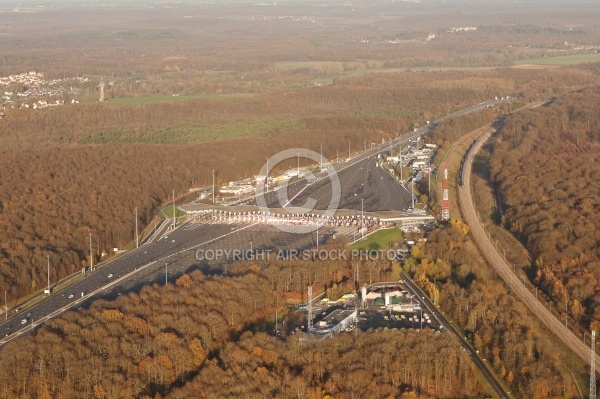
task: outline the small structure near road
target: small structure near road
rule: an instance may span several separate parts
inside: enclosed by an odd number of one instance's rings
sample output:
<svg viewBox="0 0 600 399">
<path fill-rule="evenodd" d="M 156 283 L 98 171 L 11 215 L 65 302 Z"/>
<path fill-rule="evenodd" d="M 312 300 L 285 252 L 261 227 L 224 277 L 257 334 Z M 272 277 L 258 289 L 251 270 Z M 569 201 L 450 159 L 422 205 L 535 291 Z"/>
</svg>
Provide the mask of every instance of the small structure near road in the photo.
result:
<svg viewBox="0 0 600 399">
<path fill-rule="evenodd" d="M 339 333 L 355 322 L 357 314 L 356 309 L 338 309 L 329 314 L 316 324 L 314 325 L 313 332 L 317 335 L 326 336 L 330 336 L 336 333 Z"/>
</svg>

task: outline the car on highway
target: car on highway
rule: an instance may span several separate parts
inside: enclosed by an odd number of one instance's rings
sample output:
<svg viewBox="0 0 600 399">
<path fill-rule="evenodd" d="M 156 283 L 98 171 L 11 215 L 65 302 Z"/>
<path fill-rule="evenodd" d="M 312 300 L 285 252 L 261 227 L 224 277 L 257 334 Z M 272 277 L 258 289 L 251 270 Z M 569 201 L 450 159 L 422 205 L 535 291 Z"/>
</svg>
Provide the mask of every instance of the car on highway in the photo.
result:
<svg viewBox="0 0 600 399">
<path fill-rule="evenodd" d="M 113 276 L 113 274 L 111 273 L 110 274 L 109 273 L 107 277 L 109 278 L 112 278 Z"/>
<path fill-rule="evenodd" d="M 27 319 L 25 318 L 21 320 L 21 323 L 22 325 L 27 323 Z"/>
<path fill-rule="evenodd" d="M 74 294 L 71 294 L 67 297 L 70 299 L 72 299 L 74 296 Z"/>
</svg>

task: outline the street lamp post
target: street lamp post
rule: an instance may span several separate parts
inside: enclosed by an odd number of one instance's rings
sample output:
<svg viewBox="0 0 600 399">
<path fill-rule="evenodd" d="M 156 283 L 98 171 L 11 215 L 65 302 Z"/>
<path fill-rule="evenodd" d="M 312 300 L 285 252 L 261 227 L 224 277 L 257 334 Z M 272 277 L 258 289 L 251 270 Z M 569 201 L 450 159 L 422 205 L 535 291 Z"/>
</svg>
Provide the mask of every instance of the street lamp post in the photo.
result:
<svg viewBox="0 0 600 399">
<path fill-rule="evenodd" d="M 138 227 L 138 209 L 139 208 L 135 207 L 135 221 L 136 245 L 136 249 L 139 248 L 139 244 Z"/>
<path fill-rule="evenodd" d="M 400 146 L 400 179 L 402 183 L 403 181 L 403 168 L 402 151 L 402 146 Z"/>
<path fill-rule="evenodd" d="M 7 317 L 8 314 L 7 309 L 8 311 L 7 298 L 7 292 L 5 289 L 5 319 L 9 318 Z"/>
<path fill-rule="evenodd" d="M 215 203 L 215 171 L 216 170 L 212 169 L 212 198 L 213 206 Z"/>
<path fill-rule="evenodd" d="M 50 293 L 50 261 L 50 257 L 51 256 L 47 255 L 48 264 L 47 265 L 47 277 L 48 289 L 48 293 Z"/>
<path fill-rule="evenodd" d="M 175 229 L 176 223 L 176 216 L 175 199 L 175 190 L 172 191 L 173 201 L 172 207 L 173 215 L 173 221 L 172 228 Z M 213 190 L 213 194 L 214 196 L 214 192 Z"/>
<path fill-rule="evenodd" d="M 93 269 L 93 263 L 92 246 L 92 233 L 90 233 L 89 236 L 90 255 L 90 271 L 94 270 Z"/>
<path fill-rule="evenodd" d="M 165 263 L 165 283 L 167 286 L 168 282 L 168 263 Z"/>
<path fill-rule="evenodd" d="M 320 146 L 320 166 L 322 166 L 323 162 L 322 147 L 322 143 Z"/>
<path fill-rule="evenodd" d="M 361 237 L 365 238 L 364 237 L 364 229 L 363 231 L 364 223 L 364 199 L 365 198 L 361 199 Z"/>
<path fill-rule="evenodd" d="M 317 249 L 318 251 L 319 245 L 319 223 L 317 220 L 317 228 L 316 233 L 317 231 L 316 239 L 316 243 Z"/>
</svg>

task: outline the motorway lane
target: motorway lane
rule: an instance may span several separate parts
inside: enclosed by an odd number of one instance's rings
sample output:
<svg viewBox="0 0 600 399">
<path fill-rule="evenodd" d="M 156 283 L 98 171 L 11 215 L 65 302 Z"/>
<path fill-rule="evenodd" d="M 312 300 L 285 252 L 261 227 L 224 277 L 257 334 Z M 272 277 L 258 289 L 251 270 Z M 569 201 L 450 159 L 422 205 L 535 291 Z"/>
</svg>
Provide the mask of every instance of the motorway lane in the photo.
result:
<svg viewBox="0 0 600 399">
<path fill-rule="evenodd" d="M 464 186 L 459 188 L 459 199 L 460 205 L 474 240 L 488 262 L 511 289 L 549 329 L 580 357 L 589 364 L 591 363 L 591 348 L 586 345 L 570 330 L 536 299 L 533 293 L 528 290 L 514 273 L 511 266 L 497 250 L 479 221 L 472 197 L 470 183 L 471 170 L 474 157 L 494 131 L 490 130 L 479 139 L 468 155 L 463 167 L 464 173 Z M 600 355 L 596 355 L 596 364 L 600 364 Z"/>
<path fill-rule="evenodd" d="M 449 324 L 444 316 L 440 314 L 440 310 L 435 306 L 419 287 L 410 280 L 407 276 L 403 274 L 405 283 L 418 298 L 421 303 L 425 306 L 440 324 L 444 325 L 446 331 L 455 335 L 457 339 L 465 350 L 469 352 L 473 361 L 482 373 L 491 386 L 501 398 L 507 399 L 511 397 L 498 382 L 495 377 L 488 368 L 489 363 L 485 363 L 476 351 L 467 343 L 466 339 L 462 336 Z"/>
<path fill-rule="evenodd" d="M 389 141 L 367 150 L 355 156 L 348 161 L 332 166 L 338 175 L 347 175 L 343 172 L 349 169 L 350 176 L 349 183 L 355 178 L 364 164 L 370 162 L 374 164 L 376 155 L 389 152 L 390 146 L 396 146 L 409 142 L 422 135 L 426 134 L 439 123 L 448 119 L 476 112 L 491 106 L 496 106 L 502 103 L 502 99 L 474 105 L 447 115 L 427 126 L 420 128 L 415 132 L 406 133 Z M 327 189 L 322 188 L 329 183 L 328 174 L 324 171 L 315 175 L 313 180 L 309 181 L 305 178 L 300 179 L 286 186 L 288 192 L 287 199 L 293 199 L 293 206 L 302 206 L 310 196 L 318 201 L 317 209 L 327 209 L 331 195 Z M 393 188 L 389 194 L 390 202 L 384 200 L 382 205 L 380 202 L 366 201 L 369 205 L 369 211 L 384 210 L 404 210 L 408 208 L 408 203 L 412 201 L 410 191 L 403 186 L 396 183 L 394 178 L 385 181 Z M 369 188 L 351 190 L 355 186 L 346 184 L 341 176 L 342 195 L 339 209 L 351 209 L 360 210 L 360 198 L 358 203 L 351 198 L 355 193 L 358 198 L 360 193 L 367 192 L 369 195 Z M 273 190 L 263 194 L 267 208 L 281 208 L 284 204 L 280 204 L 277 191 Z M 254 197 L 239 201 L 237 204 L 257 205 L 256 195 Z M 379 189 L 375 187 L 370 187 L 378 193 Z M 392 179 L 396 184 L 390 184 Z M 311 191 L 315 194 L 310 195 Z"/>
<path fill-rule="evenodd" d="M 410 207 L 411 201 L 410 192 L 382 168 L 377 166 L 381 161 L 375 156 L 371 156 L 355 164 L 351 167 L 342 170 L 338 173 L 341 189 L 340 202 L 336 209 L 347 209 L 360 211 L 364 198 L 364 210 L 372 212 L 383 211 L 403 211 Z M 302 206 L 310 197 L 317 201 L 314 209 L 325 210 L 329 205 L 331 200 L 333 187 L 329 179 L 326 178 L 312 185 L 309 189 L 305 190 L 292 201 L 291 206 Z"/>
<path fill-rule="evenodd" d="M 90 300 L 103 296 L 113 298 L 128 291 L 137 290 L 152 283 L 165 281 L 165 268 L 172 283 L 177 276 L 198 269 L 211 273 L 219 270 L 224 264 L 236 260 L 230 256 L 208 261 L 196 259 L 196 251 L 200 248 L 206 252 L 213 250 L 234 250 L 249 251 L 252 247 L 254 254 L 273 250 L 270 256 L 275 259 L 279 250 L 295 249 L 300 250 L 316 246 L 316 232 L 311 232 L 310 226 L 297 226 L 294 232 L 283 232 L 270 224 L 214 223 L 207 222 L 195 223 L 194 227 L 188 222 L 179 228 L 151 244 L 145 245 L 122 256 L 108 265 L 92 272 L 62 291 L 54 293 L 39 303 L 0 323 L 0 346 L 12 337 L 5 339 L 7 334 L 12 334 L 22 329 L 28 330 L 32 320 L 36 326 L 41 322 L 45 321 L 47 316 L 60 310 L 76 309 L 88 306 Z M 327 236 L 331 236 L 334 232 L 333 228 L 324 227 L 320 229 L 319 241 L 323 243 Z M 27 324 L 21 325 L 20 320 L 31 311 Z M 108 288 L 103 286 L 113 283 Z M 99 294 L 93 294 L 99 290 Z"/>
<path fill-rule="evenodd" d="M 0 322 L 0 347 L 8 340 L 2 338 L 6 334 L 13 334 L 23 327 L 20 323 L 25 314 L 31 312 L 28 324 L 32 321 L 36 324 L 44 321 L 49 317 L 55 317 L 66 309 L 78 307 L 84 293 L 84 300 L 91 300 L 90 294 L 110 285 L 99 294 L 94 294 L 94 298 L 106 295 L 113 295 L 146 284 L 161 280 L 164 276 L 164 263 L 173 263 L 173 273 L 190 268 L 190 261 L 194 261 L 190 248 L 210 245 L 240 232 L 255 225 L 212 224 L 191 232 L 181 228 L 169 233 L 167 238 L 162 238 L 118 257 L 74 283 L 62 292 L 56 292 L 25 311 L 11 314 L 11 319 Z M 335 166 L 333 170 L 350 176 L 348 185 L 355 179 L 360 179 L 360 168 L 375 162 L 372 157 L 389 149 L 390 144 L 396 145 L 426 133 L 430 127 L 425 127 L 411 132 L 357 155 L 349 161 Z M 370 180 L 367 173 L 365 192 L 371 192 L 377 199 L 380 193 L 386 207 L 391 203 L 393 196 L 388 187 L 383 187 L 377 180 L 377 171 Z M 289 246 L 296 248 L 314 241 L 313 233 L 304 236 L 295 234 L 290 237 L 280 239 L 276 246 Z M 284 233 L 276 229 L 268 233 L 255 233 L 258 245 L 278 237 L 284 237 Z M 291 197 L 305 189 L 312 182 L 302 179 L 288 187 Z M 348 186 L 342 199 L 355 210 L 358 203 L 353 198 L 352 186 Z M 440 120 L 477 111 L 487 105 L 483 103 L 451 114 Z M 321 172 L 315 176 L 317 180 L 328 177 L 326 172 Z M 276 192 L 266 193 L 267 198 L 276 199 Z M 243 243 L 225 241 L 225 246 L 238 245 Z M 250 242 L 247 236 L 244 243 Z M 367 200 L 367 207 L 372 204 Z M 499 102 L 486 103 L 495 104 Z M 324 227 L 322 234 L 326 231 Z"/>
</svg>

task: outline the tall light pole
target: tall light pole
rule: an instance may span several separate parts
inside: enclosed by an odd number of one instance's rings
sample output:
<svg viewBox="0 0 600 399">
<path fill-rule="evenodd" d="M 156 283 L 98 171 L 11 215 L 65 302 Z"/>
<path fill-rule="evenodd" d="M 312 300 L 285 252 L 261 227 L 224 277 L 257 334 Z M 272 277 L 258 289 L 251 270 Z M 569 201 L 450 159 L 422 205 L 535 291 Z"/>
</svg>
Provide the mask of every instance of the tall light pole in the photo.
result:
<svg viewBox="0 0 600 399">
<path fill-rule="evenodd" d="M 47 256 L 48 263 L 47 268 L 47 277 L 48 289 L 48 293 L 50 293 L 50 261 L 50 257 L 48 254 Z"/>
<path fill-rule="evenodd" d="M 430 180 L 432 169 L 430 165 L 428 176 L 428 197 L 431 198 L 430 193 Z"/>
<path fill-rule="evenodd" d="M 266 189 L 268 192 L 269 188 L 269 158 L 266 158 Z"/>
<path fill-rule="evenodd" d="M 135 207 L 135 223 L 136 245 L 136 249 L 139 248 L 139 244 L 138 227 L 138 209 L 139 208 Z"/>
<path fill-rule="evenodd" d="M 361 237 L 365 238 L 364 237 L 364 229 L 363 231 L 364 223 L 364 199 L 365 198 L 361 199 Z"/>
<path fill-rule="evenodd" d="M 299 153 L 297 153 L 297 177 L 299 177 Z"/>
<path fill-rule="evenodd" d="M 322 149 L 322 143 L 320 146 L 320 166 L 322 167 L 323 162 Z"/>
<path fill-rule="evenodd" d="M 90 233 L 89 236 L 90 255 L 90 271 L 93 270 L 93 263 L 92 246 L 92 233 Z"/>
<path fill-rule="evenodd" d="M 175 190 L 173 190 L 172 193 L 172 201 L 173 201 L 172 205 L 173 217 L 172 228 L 174 229 L 176 225 L 176 217 L 175 200 Z M 214 192 L 213 190 L 213 194 L 214 196 Z"/>
<path fill-rule="evenodd" d="M 216 170 L 212 169 L 212 198 L 213 206 L 215 203 L 215 171 Z"/>
<path fill-rule="evenodd" d="M 8 316 L 7 309 L 8 311 L 7 300 L 7 292 L 5 289 L 5 319 L 9 318 L 8 317 L 7 314 Z"/>
<path fill-rule="evenodd" d="M 350 159 L 350 153 L 351 155 L 350 146 L 350 140 L 348 143 L 348 159 Z"/>
<path fill-rule="evenodd" d="M 275 329 L 275 336 L 277 339 L 278 335 L 278 292 L 277 290 L 276 301 L 276 312 Z M 277 289 L 278 291 L 278 286 Z"/>
<path fill-rule="evenodd" d="M 402 183 L 403 181 L 403 168 L 402 151 L 402 146 L 400 146 L 400 179 Z"/>
<path fill-rule="evenodd" d="M 168 263 L 165 263 L 165 283 L 167 286 L 168 282 Z"/>
</svg>

